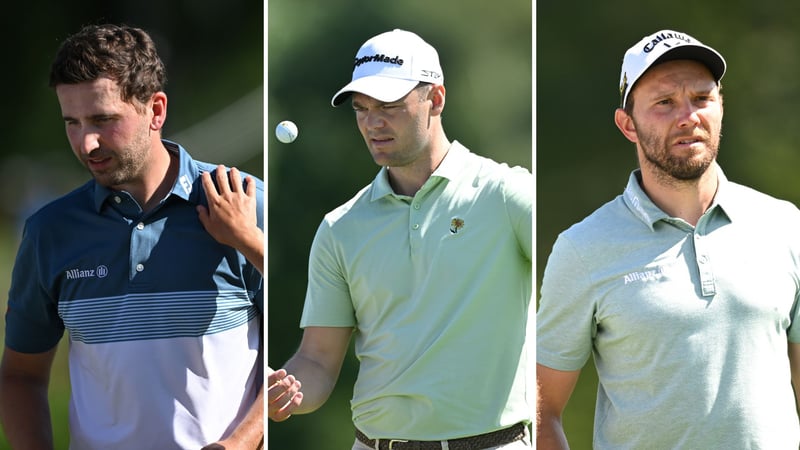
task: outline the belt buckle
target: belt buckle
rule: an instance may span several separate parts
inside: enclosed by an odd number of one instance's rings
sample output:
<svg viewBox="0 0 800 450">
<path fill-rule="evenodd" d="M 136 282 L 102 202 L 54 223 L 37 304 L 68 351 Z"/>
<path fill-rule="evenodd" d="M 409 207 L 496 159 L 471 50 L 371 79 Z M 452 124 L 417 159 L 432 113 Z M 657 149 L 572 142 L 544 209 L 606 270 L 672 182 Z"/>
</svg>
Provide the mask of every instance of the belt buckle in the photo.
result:
<svg viewBox="0 0 800 450">
<path fill-rule="evenodd" d="M 408 441 L 408 440 L 390 439 L 388 443 L 388 450 L 393 450 L 393 448 L 394 444 L 399 443 L 407 443 Z"/>
</svg>

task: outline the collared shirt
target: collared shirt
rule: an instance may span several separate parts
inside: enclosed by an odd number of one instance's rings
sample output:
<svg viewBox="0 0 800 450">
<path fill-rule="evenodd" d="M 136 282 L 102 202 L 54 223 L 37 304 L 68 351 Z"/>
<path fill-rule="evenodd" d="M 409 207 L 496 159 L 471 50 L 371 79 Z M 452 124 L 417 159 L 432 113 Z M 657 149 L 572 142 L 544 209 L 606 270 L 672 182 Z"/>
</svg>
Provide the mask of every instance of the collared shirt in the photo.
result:
<svg viewBox="0 0 800 450">
<path fill-rule="evenodd" d="M 528 317 L 531 294 L 531 253 L 533 180 L 529 171 L 500 164 L 473 154 L 455 141 L 437 170 L 413 197 L 393 193 L 384 167 L 372 182 L 347 203 L 326 215 L 316 234 L 310 255 L 309 282 L 301 326 L 355 327 L 355 353 L 361 364 L 352 402 L 354 424 L 372 438 L 436 440 L 481 434 L 531 419 L 533 411 L 532 361 L 527 360 Z"/>
<path fill-rule="evenodd" d="M 155 208 L 145 214 L 129 193 L 110 190 L 91 181 L 40 209 L 27 220 L 13 273 L 6 319 L 6 346 L 24 353 L 44 352 L 54 347 L 67 329 L 70 341 L 69 359 L 71 384 L 70 429 L 72 449 L 196 448 L 219 439 L 244 417 L 261 386 L 260 334 L 263 291 L 261 274 L 234 249 L 217 243 L 200 224 L 195 206 L 207 203 L 200 178 L 202 172 L 216 170 L 216 165 L 195 161 L 178 145 L 164 140 L 168 150 L 179 156 L 180 172 L 171 193 Z M 257 179 L 258 225 L 263 229 L 263 183 Z"/>
<path fill-rule="evenodd" d="M 719 186 L 713 203 L 695 226 L 663 213 L 640 188 L 638 170 L 632 173 L 624 193 L 558 236 L 545 269 L 537 318 L 537 360 L 542 365 L 566 372 L 581 369 L 593 353 L 599 379 L 594 440 L 595 449 L 686 448 L 734 448 L 797 449 L 800 437 L 787 353 L 787 341 L 800 342 L 797 301 L 800 283 L 800 214 L 794 205 L 728 181 L 718 166 Z"/>
</svg>

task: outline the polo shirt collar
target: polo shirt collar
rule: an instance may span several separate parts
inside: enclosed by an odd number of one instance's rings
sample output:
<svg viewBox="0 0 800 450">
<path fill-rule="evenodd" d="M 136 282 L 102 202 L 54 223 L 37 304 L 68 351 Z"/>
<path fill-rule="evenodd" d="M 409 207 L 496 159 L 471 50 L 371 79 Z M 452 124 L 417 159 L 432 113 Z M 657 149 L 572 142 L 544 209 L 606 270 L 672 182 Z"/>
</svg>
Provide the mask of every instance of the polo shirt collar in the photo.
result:
<svg viewBox="0 0 800 450">
<path fill-rule="evenodd" d="M 732 193 L 734 184 L 728 181 L 721 168 L 717 167 L 719 180 L 717 192 L 710 208 L 718 206 L 728 217 L 732 221 L 737 217 L 744 217 L 749 214 L 749 209 L 747 204 L 740 201 L 738 195 Z"/>
<path fill-rule="evenodd" d="M 195 204 L 199 203 L 199 171 L 194 161 L 186 150 L 180 145 L 174 142 L 162 138 L 162 142 L 168 151 L 179 156 L 179 172 L 170 194 L 181 198 Z M 94 181 L 94 196 L 95 210 L 99 213 L 107 199 L 117 192 L 99 184 Z"/>
<path fill-rule="evenodd" d="M 431 182 L 432 179 L 444 179 L 451 180 L 457 178 L 460 173 L 463 173 L 463 169 L 468 163 L 467 157 L 469 150 L 457 141 L 453 141 L 439 166 L 436 169 L 426 183 Z M 389 169 L 386 167 L 382 167 L 372 183 L 372 192 L 370 200 L 375 201 L 386 196 L 395 195 L 389 181 Z"/>
<path fill-rule="evenodd" d="M 623 198 L 626 205 L 635 216 L 652 230 L 657 221 L 671 219 L 670 216 L 653 203 L 641 187 L 641 169 L 635 169 L 630 175 L 628 182 L 623 194 Z M 718 184 L 717 191 L 711 204 L 708 211 L 718 208 L 732 220 L 736 214 L 737 206 L 736 199 L 730 194 L 731 184 L 726 177 L 720 166 L 715 162 L 718 178 Z"/>
</svg>

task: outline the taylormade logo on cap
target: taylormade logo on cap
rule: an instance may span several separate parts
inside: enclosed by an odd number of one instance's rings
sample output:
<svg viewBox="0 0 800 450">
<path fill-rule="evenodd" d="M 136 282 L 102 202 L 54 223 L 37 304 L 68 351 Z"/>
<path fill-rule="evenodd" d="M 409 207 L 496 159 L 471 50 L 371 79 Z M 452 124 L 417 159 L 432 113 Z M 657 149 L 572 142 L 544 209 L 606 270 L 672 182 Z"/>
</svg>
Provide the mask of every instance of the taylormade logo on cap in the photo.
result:
<svg viewBox="0 0 800 450">
<path fill-rule="evenodd" d="M 361 58 L 357 58 L 354 65 L 354 69 L 361 65 L 368 62 L 379 62 L 392 64 L 396 64 L 402 66 L 404 61 L 398 56 L 393 57 L 395 58 L 390 58 L 382 54 L 379 55 L 365 56 Z"/>
<path fill-rule="evenodd" d="M 331 102 L 334 107 L 344 102 L 349 95 L 356 91 L 384 102 L 390 102 L 398 100 L 410 92 L 420 81 L 443 85 L 444 79 L 437 52 L 433 47 L 416 34 L 405 30 L 397 29 L 372 37 L 362 45 L 355 57 L 351 82 L 336 93 Z"/>
<path fill-rule="evenodd" d="M 718 83 L 726 71 L 726 64 L 724 58 L 715 50 L 703 44 L 688 34 L 670 30 L 663 30 L 643 38 L 626 52 L 623 61 L 620 82 L 621 107 L 626 108 L 628 97 L 635 83 L 649 68 L 658 63 L 673 60 L 685 59 L 694 60 L 706 65 Z"/>
</svg>

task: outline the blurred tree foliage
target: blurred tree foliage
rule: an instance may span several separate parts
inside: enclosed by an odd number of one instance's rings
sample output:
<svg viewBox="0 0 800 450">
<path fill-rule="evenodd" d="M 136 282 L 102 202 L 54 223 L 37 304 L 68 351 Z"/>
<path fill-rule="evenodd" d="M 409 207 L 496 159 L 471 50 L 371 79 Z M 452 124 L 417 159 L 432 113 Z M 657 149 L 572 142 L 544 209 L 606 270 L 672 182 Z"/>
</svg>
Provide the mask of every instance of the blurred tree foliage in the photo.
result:
<svg viewBox="0 0 800 450">
<path fill-rule="evenodd" d="M 161 2 L 154 0 L 131 2 L 84 1 L 79 4 L 34 0 L 21 6 L 17 14 L 0 14 L 4 62 L 2 76 L 6 88 L 0 113 L 4 143 L 0 151 L 1 186 L 4 192 L 24 191 L 26 195 L 5 197 L 0 205 L 0 218 L 8 219 L 21 211 L 30 212 L 20 203 L 35 195 L 49 198 L 67 191 L 87 179 L 88 175 L 71 153 L 65 135 L 59 107 L 54 91 L 47 86 L 50 63 L 62 40 L 86 24 L 112 22 L 145 28 L 152 35 L 167 67 L 169 112 L 163 135 L 169 139 L 192 125 L 213 115 L 244 96 L 262 87 L 264 78 L 264 12 L 262 0 L 230 0 L 222 3 L 211 0 Z M 202 144 L 187 149 L 191 153 L 228 165 L 235 164 L 263 177 L 263 137 L 240 152 L 249 156 L 232 161 L 226 157 L 225 148 L 203 148 Z M 234 135 L 236 128 L 219 127 L 210 133 Z M 252 112 L 263 123 L 263 111 L 260 107 Z"/>
<path fill-rule="evenodd" d="M 536 221 L 536 274 L 539 281 L 556 235 L 623 191 L 630 171 L 636 167 L 635 147 L 622 136 L 613 123 L 613 113 L 619 102 L 619 77 L 623 53 L 642 37 L 661 29 L 672 29 L 685 32 L 720 51 L 729 65 L 724 79 L 725 113 L 719 161 L 729 179 L 794 202 L 800 201 L 800 183 L 795 172 L 800 163 L 796 107 L 800 101 L 800 33 L 800 3 L 775 0 L 752 2 L 713 0 L 702 2 L 635 2 L 614 0 L 598 3 L 583 0 L 575 2 L 538 2 L 536 10 L 536 129 L 537 216 Z M 596 376 L 591 360 L 584 371 L 565 413 L 567 435 L 574 449 L 591 449 L 592 422 L 596 393 Z"/>
<path fill-rule="evenodd" d="M 270 0 L 268 6 L 268 163 L 269 219 L 268 255 L 269 293 L 268 326 L 268 365 L 278 368 L 296 351 L 303 332 L 298 328 L 306 289 L 308 252 L 316 230 L 325 213 L 346 201 L 374 178 L 377 170 L 356 127 L 354 116 L 347 102 L 337 109 L 329 106 L 332 95 L 351 79 L 353 57 L 363 42 L 375 34 L 397 28 L 414 31 L 438 49 L 444 72 L 447 97 L 443 123 L 449 138 L 460 141 L 475 152 L 511 164 L 532 168 L 532 3 L 528 0 L 437 2 L 414 0 L 399 2 L 351 1 L 334 5 L 315 0 Z M 349 403 L 358 363 L 350 353 L 332 397 L 319 411 L 280 423 L 270 423 L 268 428 L 270 449 L 350 449 L 354 439 Z M 281 144 L 274 138 L 273 129 L 282 118 L 297 122 L 300 136 L 293 144 Z"/>
<path fill-rule="evenodd" d="M 262 0 L 229 0 L 222 2 L 211 0 L 114 2 L 94 0 L 67 2 L 33 0 L 19 4 L 0 15 L 0 27 L 3 61 L 2 80 L 5 87 L 0 112 L 4 144 L 0 149 L 0 227 L 0 291 L 8 292 L 8 281 L 17 247 L 20 222 L 33 208 L 82 184 L 90 177 L 72 154 L 65 136 L 63 121 L 55 93 L 47 86 L 50 63 L 62 39 L 87 24 L 112 22 L 141 27 L 150 32 L 167 67 L 168 116 L 164 137 L 182 136 L 182 132 L 197 123 L 205 123 L 208 142 L 225 144 L 212 147 L 202 140 L 186 147 L 190 153 L 207 161 L 235 165 L 260 177 L 264 176 L 263 129 L 264 35 L 264 5 Z M 65 358 L 67 347 L 64 338 L 53 369 L 50 391 L 56 449 L 66 449 L 68 445 L 67 412 L 69 381 Z M 242 99 L 262 96 L 261 100 L 245 102 L 245 113 L 240 121 L 207 120 Z M 248 139 L 243 140 L 241 122 L 258 122 L 257 130 L 248 130 Z M 9 447 L 0 431 L 0 450 Z M 234 146 L 237 150 L 235 159 L 229 153 Z M 0 310 L 5 311 L 4 296 L 0 302 Z M 4 321 L 0 321 L 0 336 L 4 328 Z"/>
</svg>

